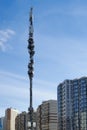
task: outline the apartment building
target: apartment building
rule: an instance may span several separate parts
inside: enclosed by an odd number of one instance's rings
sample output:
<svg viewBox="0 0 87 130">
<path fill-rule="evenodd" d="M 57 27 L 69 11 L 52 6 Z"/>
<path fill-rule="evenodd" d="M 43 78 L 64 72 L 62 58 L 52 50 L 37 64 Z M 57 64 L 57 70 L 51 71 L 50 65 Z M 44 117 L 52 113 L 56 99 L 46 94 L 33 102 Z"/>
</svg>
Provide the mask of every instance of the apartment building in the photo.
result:
<svg viewBox="0 0 87 130">
<path fill-rule="evenodd" d="M 28 130 L 29 125 L 28 127 L 28 125 L 30 121 L 30 117 L 29 113 L 23 112 L 19 114 L 18 114 L 15 120 L 15 130 Z M 34 126 L 35 124 L 34 130 L 36 130 L 36 112 L 33 112 L 33 118 Z"/>
<path fill-rule="evenodd" d="M 42 102 L 42 104 L 38 106 L 37 111 L 37 130 L 57 130 L 57 101 L 55 100 L 50 100 Z"/>
<path fill-rule="evenodd" d="M 5 130 L 15 130 L 15 118 L 16 118 L 18 114 L 18 110 L 12 108 L 8 108 L 7 110 L 6 108 L 5 115 Z"/>
<path fill-rule="evenodd" d="M 58 85 L 57 92 L 58 111 L 58 130 L 87 130 L 87 77 L 82 77 L 82 78 L 70 80 L 66 80 Z"/>
</svg>

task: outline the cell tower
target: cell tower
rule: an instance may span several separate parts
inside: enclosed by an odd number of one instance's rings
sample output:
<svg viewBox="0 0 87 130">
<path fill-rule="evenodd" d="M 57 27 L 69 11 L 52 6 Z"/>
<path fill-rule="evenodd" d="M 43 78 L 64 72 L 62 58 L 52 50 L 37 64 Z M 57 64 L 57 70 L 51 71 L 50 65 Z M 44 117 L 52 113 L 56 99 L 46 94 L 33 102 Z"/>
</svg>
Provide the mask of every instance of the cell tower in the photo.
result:
<svg viewBox="0 0 87 130">
<path fill-rule="evenodd" d="M 33 8 L 30 8 L 30 14 L 29 18 L 30 16 L 29 20 L 30 24 L 29 29 L 29 33 L 28 46 L 28 50 L 30 58 L 30 61 L 28 65 L 28 74 L 30 82 L 30 108 L 29 106 L 28 110 L 30 117 L 30 126 L 29 130 L 33 130 L 33 110 L 32 97 L 33 97 L 32 92 L 32 87 L 33 83 L 32 85 L 33 77 L 34 73 L 33 75 L 34 70 L 34 66 L 33 68 L 34 62 L 34 61 L 33 57 L 35 53 L 34 48 L 33 32 L 33 20 L 32 16 Z"/>
</svg>

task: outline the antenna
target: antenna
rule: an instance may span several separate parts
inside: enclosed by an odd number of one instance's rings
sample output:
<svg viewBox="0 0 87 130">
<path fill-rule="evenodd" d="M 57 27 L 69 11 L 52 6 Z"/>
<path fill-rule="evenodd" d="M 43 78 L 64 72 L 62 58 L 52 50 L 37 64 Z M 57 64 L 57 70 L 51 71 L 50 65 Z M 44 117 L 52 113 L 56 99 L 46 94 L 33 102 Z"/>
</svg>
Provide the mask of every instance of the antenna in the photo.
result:
<svg viewBox="0 0 87 130">
<path fill-rule="evenodd" d="M 31 6 L 30 10 L 29 23 L 30 21 L 29 32 L 28 46 L 29 57 L 30 59 L 28 66 L 28 74 L 30 81 L 30 90 L 29 88 L 30 92 L 30 105 L 28 109 L 29 114 L 30 118 L 30 125 L 29 130 L 33 130 L 33 110 L 32 99 L 33 95 L 32 92 L 33 80 L 34 72 L 33 74 L 34 70 L 34 66 L 33 68 L 34 62 L 34 61 L 33 57 L 35 53 L 34 48 L 33 31 L 34 33 L 33 24 L 33 20 L 32 16 L 33 12 L 33 8 Z"/>
</svg>

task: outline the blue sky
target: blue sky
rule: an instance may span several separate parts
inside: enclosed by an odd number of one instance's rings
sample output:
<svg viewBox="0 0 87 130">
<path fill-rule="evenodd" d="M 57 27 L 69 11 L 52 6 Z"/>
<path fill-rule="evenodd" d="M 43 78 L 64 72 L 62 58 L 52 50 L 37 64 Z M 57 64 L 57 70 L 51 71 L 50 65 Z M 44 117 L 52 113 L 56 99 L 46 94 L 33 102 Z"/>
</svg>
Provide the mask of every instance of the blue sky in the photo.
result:
<svg viewBox="0 0 87 130">
<path fill-rule="evenodd" d="M 57 99 L 57 85 L 66 79 L 70 79 L 79 78 L 87 75 L 87 0 L 61 0 L 63 1 L 57 0 L 30 0 L 32 1 L 26 0 L 0 0 L 0 89 L 1 87 L 0 96 L 1 101 L 0 110 L 0 116 L 3 116 L 6 108 L 11 107 L 15 108 L 21 111 L 27 110 L 29 105 L 29 82 L 27 72 L 27 66 L 29 61 L 29 57 L 27 48 L 27 44 L 29 23 L 29 13 L 30 5 L 32 4 L 34 8 L 33 15 L 34 13 L 34 31 L 35 51 L 35 55 L 34 57 L 35 61 L 34 68 L 33 91 L 33 105 L 35 109 L 42 101 L 52 99 Z"/>
</svg>

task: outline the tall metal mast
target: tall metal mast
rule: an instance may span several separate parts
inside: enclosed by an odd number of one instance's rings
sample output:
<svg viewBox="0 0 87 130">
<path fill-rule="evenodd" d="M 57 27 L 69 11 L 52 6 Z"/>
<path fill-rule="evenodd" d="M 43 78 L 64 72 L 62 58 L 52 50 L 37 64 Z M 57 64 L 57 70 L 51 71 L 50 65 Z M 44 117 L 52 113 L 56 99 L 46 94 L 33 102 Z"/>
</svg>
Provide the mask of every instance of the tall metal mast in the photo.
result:
<svg viewBox="0 0 87 130">
<path fill-rule="evenodd" d="M 30 24 L 29 29 L 29 33 L 28 46 L 28 50 L 30 57 L 30 61 L 28 65 L 28 74 L 30 81 L 30 108 L 29 106 L 28 110 L 30 117 L 30 123 L 31 125 L 30 130 L 33 130 L 33 111 L 32 98 L 32 88 L 33 74 L 34 68 L 33 67 L 34 61 L 33 57 L 35 52 L 34 50 L 34 46 L 33 33 L 33 21 L 32 14 L 33 8 L 30 8 L 30 16 L 29 20 Z"/>
</svg>

